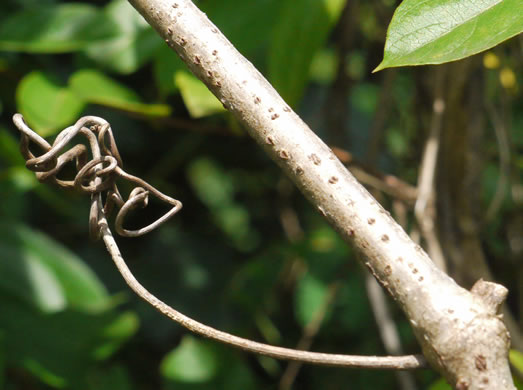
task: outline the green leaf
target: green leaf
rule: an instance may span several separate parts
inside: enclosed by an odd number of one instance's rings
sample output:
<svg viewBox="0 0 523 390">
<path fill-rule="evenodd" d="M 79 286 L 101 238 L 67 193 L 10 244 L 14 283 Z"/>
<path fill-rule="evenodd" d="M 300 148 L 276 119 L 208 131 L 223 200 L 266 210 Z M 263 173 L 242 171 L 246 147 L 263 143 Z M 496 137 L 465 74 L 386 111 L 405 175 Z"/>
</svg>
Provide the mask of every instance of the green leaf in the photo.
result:
<svg viewBox="0 0 523 390">
<path fill-rule="evenodd" d="M 295 309 L 296 317 L 303 328 L 309 324 L 319 310 L 324 304 L 328 294 L 328 289 L 325 283 L 308 273 L 306 273 L 299 281 L 295 294 Z"/>
<path fill-rule="evenodd" d="M 523 374 L 523 354 L 519 351 L 512 349 L 509 352 L 509 359 L 511 364 L 519 371 L 522 376 Z"/>
<path fill-rule="evenodd" d="M 176 91 L 177 88 L 174 79 L 176 72 L 186 69 L 186 66 L 176 53 L 164 44 L 155 54 L 153 65 L 154 76 L 157 88 L 164 96 Z"/>
<path fill-rule="evenodd" d="M 113 71 L 123 74 L 129 74 L 134 72 L 151 59 L 160 46 L 164 43 L 158 35 L 147 23 L 137 11 L 125 0 L 113 0 L 104 11 L 104 22 L 112 26 L 112 29 L 116 31 L 109 39 L 90 45 L 85 52 L 90 59 Z"/>
<path fill-rule="evenodd" d="M 8 364 L 26 369 L 42 381 L 53 387 L 64 387 L 70 384 L 75 384 L 77 388 L 86 388 L 81 384 L 86 381 L 89 369 L 98 363 L 96 352 L 104 347 L 107 343 L 112 344 L 116 340 L 107 338 L 106 329 L 119 322 L 121 316 L 129 316 L 128 312 L 120 315 L 111 311 L 107 311 L 100 313 L 90 313 L 82 312 L 71 309 L 51 314 L 43 314 L 10 297 L 0 294 L 0 327 L 6 335 L 5 342 Z M 132 335 L 127 329 L 127 333 L 118 334 L 119 345 Z"/>
<path fill-rule="evenodd" d="M 0 275 L 4 275 L 0 280 L 0 288 L 3 292 L 17 297 L 44 312 L 55 312 L 66 308 L 66 298 L 59 282 L 51 270 L 36 257 L 31 254 L 25 254 L 21 257 L 18 251 L 2 242 L 0 242 L 0 250 L 2 254 L 0 258 Z"/>
<path fill-rule="evenodd" d="M 34 231 L 21 224 L 3 220 L 0 224 L 0 262 L 7 274 L 2 273 L 4 285 L 11 278 L 18 278 L 20 285 L 16 289 L 12 286 L 8 289 L 22 299 L 28 298 L 27 294 L 31 293 L 37 306 L 41 307 L 40 303 L 45 302 L 48 297 L 33 294 L 41 293 L 46 283 L 57 282 L 68 305 L 79 308 L 99 310 L 108 306 L 110 300 L 104 287 L 95 275 L 79 258 L 44 235 Z M 45 281 L 37 280 L 38 275 L 46 277 Z M 28 291 L 24 294 L 21 290 L 27 287 Z"/>
<path fill-rule="evenodd" d="M 19 84 L 16 93 L 16 98 L 18 110 L 23 114 L 24 118 L 30 126 L 42 136 L 45 137 L 53 134 L 75 122 L 85 106 L 85 102 L 81 99 L 69 89 L 60 85 L 51 76 L 39 71 L 34 71 L 25 76 Z"/>
<path fill-rule="evenodd" d="M 58 53 L 74 51 L 84 48 L 89 44 L 107 36 L 108 32 L 99 21 L 99 12 L 96 7 L 87 4 L 77 3 L 70 3 L 66 4 L 38 6 L 28 8 L 6 17 L 0 24 L 0 50 L 11 51 L 20 51 L 36 53 Z"/>
<path fill-rule="evenodd" d="M 283 0 L 282 10 L 278 18 L 278 23 L 275 28 L 271 43 L 271 48 L 269 52 L 268 65 L 269 79 L 285 100 L 291 105 L 296 105 L 302 97 L 307 82 L 309 78 L 309 72 L 312 60 L 317 50 L 323 46 L 327 39 L 328 35 L 341 14 L 345 0 Z"/>
<path fill-rule="evenodd" d="M 428 389 L 429 390 L 452 390 L 452 387 L 442 378 L 440 378 L 440 379 L 433 383 L 432 383 Z"/>
<path fill-rule="evenodd" d="M 523 2 L 519 0 L 488 0 L 465 2 L 458 0 L 404 0 L 396 10 L 388 30 L 383 61 L 374 71 L 381 70 L 385 68 L 409 65 L 436 64 L 457 60 L 478 53 L 494 46 L 522 32 L 523 28 Z"/>
<path fill-rule="evenodd" d="M 148 116 L 159 117 L 169 116 L 171 110 L 168 105 L 160 104 L 145 104 L 135 92 L 126 86 L 110 78 L 101 72 L 94 70 L 85 69 L 75 72 L 69 80 L 70 87 L 74 92 L 86 102 L 103 105 L 134 113 Z"/>
<path fill-rule="evenodd" d="M 218 368 L 218 356 L 208 342 L 197 339 L 192 336 L 185 336 L 178 347 L 172 350 L 164 359 L 161 364 L 160 369 L 163 376 L 170 380 L 185 383 L 202 383 L 209 382 L 216 375 Z"/>
<path fill-rule="evenodd" d="M 281 6 L 281 0 L 258 0 L 254 1 L 236 0 L 211 1 L 202 2 L 201 8 L 208 16 L 220 29 L 224 34 L 242 54 L 250 57 L 269 43 L 267 39 L 271 32 L 278 20 L 273 16 L 279 13 Z M 236 17 L 231 17 L 231 15 L 236 15 Z"/>
<path fill-rule="evenodd" d="M 226 112 L 220 101 L 213 95 L 201 81 L 187 71 L 183 70 L 184 71 L 178 71 L 175 75 L 175 84 L 179 89 L 188 111 L 193 118 L 199 118 L 219 113 Z"/>
<path fill-rule="evenodd" d="M 133 334 L 136 332 L 139 326 L 139 321 L 137 315 L 131 312 L 124 312 L 120 316 L 103 328 L 101 329 L 100 336 L 100 341 L 93 352 L 93 356 L 98 360 L 103 360 L 109 357 L 118 350 L 121 345 Z"/>
</svg>

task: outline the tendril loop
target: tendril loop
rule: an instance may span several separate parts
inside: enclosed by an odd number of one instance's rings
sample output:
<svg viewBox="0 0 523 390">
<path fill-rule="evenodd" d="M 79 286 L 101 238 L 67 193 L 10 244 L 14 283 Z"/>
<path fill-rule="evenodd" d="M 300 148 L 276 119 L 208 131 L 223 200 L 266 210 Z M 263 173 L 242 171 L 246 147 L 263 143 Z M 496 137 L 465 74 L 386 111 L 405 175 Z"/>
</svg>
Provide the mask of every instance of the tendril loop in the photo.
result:
<svg viewBox="0 0 523 390">
<path fill-rule="evenodd" d="M 122 161 L 109 123 L 101 118 L 93 116 L 82 117 L 72 126 L 66 128 L 59 133 L 52 145 L 30 128 L 25 122 L 21 114 L 14 114 L 13 121 L 21 134 L 20 150 L 26 161 L 26 167 L 34 172 L 38 180 L 42 182 L 51 182 L 63 188 L 72 188 L 91 195 L 91 205 L 89 219 L 89 230 L 91 238 L 100 239 L 100 213 L 107 215 L 117 206 L 118 210 L 115 221 L 115 229 L 119 235 L 130 237 L 134 237 L 146 234 L 165 222 L 180 210 L 182 206 L 181 202 L 164 194 L 145 181 L 124 171 Z M 144 227 L 134 230 L 124 229 L 124 223 L 128 214 L 135 209 L 147 207 L 150 194 L 171 206 L 170 210 L 152 223 Z M 130 181 L 137 186 L 131 191 L 127 200 L 123 199 L 116 184 L 117 179 Z M 57 177 L 64 167 L 74 161 L 76 174 L 73 180 L 61 179 Z M 83 144 L 79 143 L 64 151 L 67 146 L 78 134 L 85 137 L 90 149 L 90 156 L 87 147 Z M 43 153 L 37 157 L 30 149 L 32 144 L 36 145 Z M 102 196 L 105 192 L 105 203 L 102 203 Z"/>
</svg>

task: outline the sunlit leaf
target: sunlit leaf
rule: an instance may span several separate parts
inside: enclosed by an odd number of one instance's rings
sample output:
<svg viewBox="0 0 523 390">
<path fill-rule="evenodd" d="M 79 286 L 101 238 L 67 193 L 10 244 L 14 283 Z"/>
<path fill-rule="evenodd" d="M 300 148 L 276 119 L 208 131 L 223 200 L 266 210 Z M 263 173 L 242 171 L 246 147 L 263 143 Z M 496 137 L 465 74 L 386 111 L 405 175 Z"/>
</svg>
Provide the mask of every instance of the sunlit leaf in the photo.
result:
<svg viewBox="0 0 523 390">
<path fill-rule="evenodd" d="M 489 0 L 466 2 L 459 0 L 404 0 L 396 10 L 388 30 L 383 60 L 375 71 L 390 67 L 427 64 L 438 64 L 460 59 L 478 53 L 494 46 L 522 32 L 523 28 L 523 2 L 519 0 Z"/>
<path fill-rule="evenodd" d="M 51 135 L 59 131 L 75 122 L 85 106 L 85 102 L 81 99 L 68 88 L 61 85 L 49 75 L 39 71 L 34 71 L 25 76 L 19 84 L 16 93 L 17 108 L 22 114 L 29 125 L 43 137 Z"/>
<path fill-rule="evenodd" d="M 199 118 L 211 115 L 213 114 L 225 112 L 224 108 L 220 101 L 211 93 L 203 83 L 187 71 L 178 71 L 175 76 L 175 84 L 179 89 L 188 111 L 193 118 Z"/>
<path fill-rule="evenodd" d="M 105 75 L 101 71 L 85 69 L 78 71 L 71 76 L 69 83 L 72 90 L 87 103 L 91 103 L 103 105 L 134 113 L 150 116 L 169 116 L 171 108 L 167 105 L 161 104 L 147 104 L 143 103 L 141 98 L 132 90 L 126 86 Z"/>
<path fill-rule="evenodd" d="M 139 13 L 125 0 L 113 0 L 104 11 L 104 22 L 112 26 L 115 32 L 111 37 L 105 40 L 89 46 L 85 52 L 89 58 L 109 69 L 119 73 L 126 74 L 133 73 L 148 61 L 149 61 L 160 46 L 164 43 L 155 31 L 150 27 Z"/>
<path fill-rule="evenodd" d="M 57 5 L 33 6 L 6 17 L 0 23 L 0 50 L 11 51 L 19 51 L 45 53 L 56 53 L 76 51 L 111 34 L 103 23 L 99 23 L 99 10 L 91 5 L 80 3 L 68 3 Z"/>
<path fill-rule="evenodd" d="M 197 339 L 192 336 L 185 336 L 178 347 L 171 351 L 164 359 L 161 364 L 160 370 L 163 376 L 170 380 L 179 382 L 190 383 L 204 383 L 209 381 L 216 375 L 218 368 L 218 357 L 215 352 L 210 346 L 208 342 Z"/>
<path fill-rule="evenodd" d="M 309 77 L 309 72 L 312 60 L 317 50 L 321 48 L 339 17 L 346 0 L 282 0 L 282 10 L 277 17 L 278 21 L 273 34 L 269 53 L 268 64 L 269 79 L 285 100 L 292 105 L 298 103 L 302 96 Z"/>
</svg>

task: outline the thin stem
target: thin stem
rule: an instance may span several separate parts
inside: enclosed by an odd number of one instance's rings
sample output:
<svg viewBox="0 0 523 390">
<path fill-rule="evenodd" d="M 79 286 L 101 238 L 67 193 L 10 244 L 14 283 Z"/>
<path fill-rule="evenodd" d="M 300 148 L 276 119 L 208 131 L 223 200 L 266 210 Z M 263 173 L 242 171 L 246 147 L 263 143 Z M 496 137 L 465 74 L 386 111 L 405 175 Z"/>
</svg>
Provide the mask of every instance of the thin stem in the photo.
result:
<svg viewBox="0 0 523 390">
<path fill-rule="evenodd" d="M 230 334 L 210 327 L 188 317 L 177 311 L 156 297 L 138 282 L 126 264 L 108 226 L 105 216 L 100 211 L 99 218 L 99 224 L 103 240 L 118 270 L 128 285 L 136 294 L 163 314 L 189 330 L 200 335 L 230 345 L 237 347 L 243 350 L 260 354 L 278 359 L 294 360 L 314 364 L 343 367 L 381 369 L 408 369 L 421 368 L 427 366 L 424 357 L 420 355 L 392 356 L 385 357 L 369 356 L 359 356 L 321 353 L 301 351 L 259 343 Z"/>
</svg>

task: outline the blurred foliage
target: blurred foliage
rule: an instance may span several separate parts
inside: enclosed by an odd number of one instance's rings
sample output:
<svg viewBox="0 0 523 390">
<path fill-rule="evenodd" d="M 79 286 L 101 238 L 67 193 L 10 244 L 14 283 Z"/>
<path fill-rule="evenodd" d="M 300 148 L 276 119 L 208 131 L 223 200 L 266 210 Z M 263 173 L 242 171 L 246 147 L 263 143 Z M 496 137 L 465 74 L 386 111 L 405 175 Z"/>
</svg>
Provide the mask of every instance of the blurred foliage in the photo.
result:
<svg viewBox="0 0 523 390">
<path fill-rule="evenodd" d="M 11 115 L 19 111 L 42 136 L 51 137 L 82 115 L 100 115 L 111 123 L 127 172 L 140 176 L 184 203 L 184 209 L 172 221 L 141 239 L 117 239 L 130 266 L 146 287 L 177 309 L 212 326 L 254 339 L 294 348 L 308 326 L 320 316 L 320 328 L 314 339 L 312 350 L 340 353 L 385 355 L 365 292 L 364 279 L 353 252 L 308 204 L 237 123 L 130 6 L 124 0 L 72 2 L 53 0 L 3 0 L 0 5 L 0 196 L 0 389 L 277 389 L 288 363 L 254 356 L 191 335 L 131 295 L 100 244 L 89 242 L 87 224 L 88 198 L 38 183 L 19 154 Z M 275 86 L 323 139 L 414 185 L 429 120 L 423 112 L 433 104 L 426 91 L 431 68 L 403 69 L 370 74 L 382 56 L 387 26 L 399 2 L 392 0 L 365 2 L 334 0 L 201 0 L 196 3 Z M 502 111 L 510 142 L 510 174 L 499 211 L 482 232 L 484 248 L 497 279 L 514 292 L 508 303 L 521 318 L 517 293 L 523 266 L 515 252 L 523 230 L 523 119 L 521 92 L 521 41 L 514 40 L 483 55 L 480 66 L 486 98 Z M 393 373 L 303 366 L 294 381 L 295 389 L 398 388 Z M 500 184 L 499 154 L 491 124 L 484 143 L 484 166 L 480 185 L 482 207 L 487 208 Z M 419 351 L 409 326 L 394 304 L 390 305 L 407 354 Z M 388 106 L 376 161 L 367 160 L 377 115 Z M 420 388 L 446 389 L 433 371 L 413 372 Z M 343 116 L 338 129 L 325 124 L 335 114 L 331 98 L 344 85 L 347 91 L 341 98 Z M 392 209 L 392 198 L 377 194 L 385 208 Z M 412 210 L 408 208 L 406 226 L 413 226 Z M 521 367 L 521 355 L 513 353 L 514 366 Z M 338 131 L 343 133 L 345 142 L 339 142 Z"/>
</svg>

